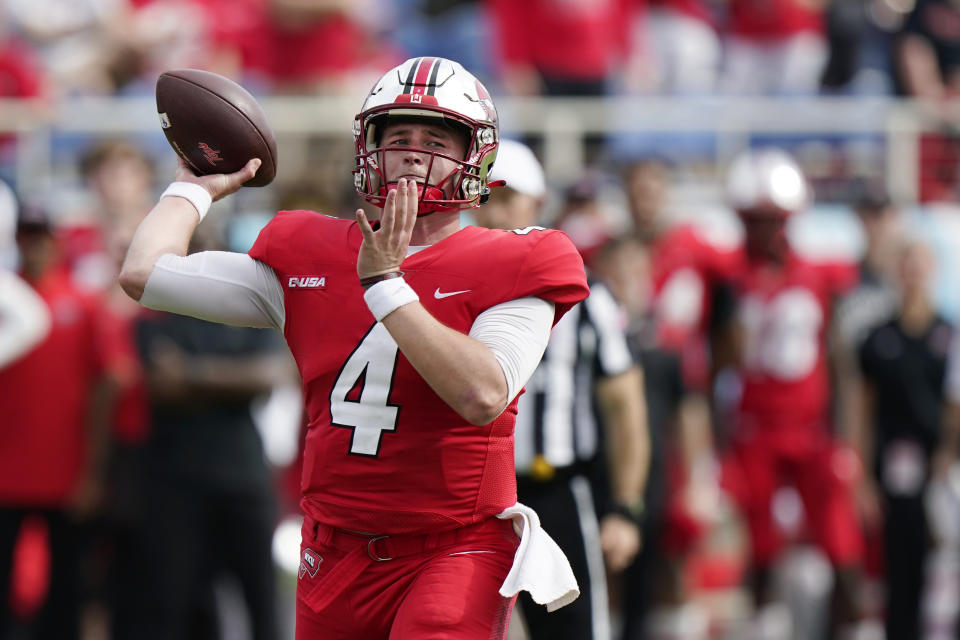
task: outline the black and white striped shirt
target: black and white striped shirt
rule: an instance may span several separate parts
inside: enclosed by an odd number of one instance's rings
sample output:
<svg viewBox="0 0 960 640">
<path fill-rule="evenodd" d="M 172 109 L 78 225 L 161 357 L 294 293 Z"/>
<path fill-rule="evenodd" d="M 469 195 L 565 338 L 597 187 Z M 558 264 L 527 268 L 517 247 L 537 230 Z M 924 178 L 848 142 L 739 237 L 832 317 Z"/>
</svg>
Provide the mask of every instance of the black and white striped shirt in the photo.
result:
<svg viewBox="0 0 960 640">
<path fill-rule="evenodd" d="M 592 282 L 589 297 L 569 311 L 554 328 L 542 360 L 526 386 L 526 393 L 520 397 L 515 432 L 516 473 L 526 476 L 538 455 L 553 468 L 561 469 L 577 463 L 590 461 L 596 453 L 600 439 L 598 413 L 594 391 L 594 382 L 599 379 L 622 374 L 635 364 L 624 335 L 621 311 L 608 289 L 600 283 Z"/>
</svg>

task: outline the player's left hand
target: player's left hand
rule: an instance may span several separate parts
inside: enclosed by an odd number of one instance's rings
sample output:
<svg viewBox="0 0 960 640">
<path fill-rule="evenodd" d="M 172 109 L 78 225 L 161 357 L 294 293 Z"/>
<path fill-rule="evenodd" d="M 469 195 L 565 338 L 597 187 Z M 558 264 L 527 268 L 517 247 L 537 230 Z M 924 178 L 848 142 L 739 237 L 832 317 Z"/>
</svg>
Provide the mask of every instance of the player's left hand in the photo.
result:
<svg viewBox="0 0 960 640">
<path fill-rule="evenodd" d="M 618 514 L 609 514 L 600 521 L 600 538 L 601 546 L 609 570 L 613 573 L 620 572 L 630 565 L 640 548 L 641 542 L 641 536 L 639 528 L 635 523 Z"/>
<path fill-rule="evenodd" d="M 361 279 L 398 270 L 406 256 L 410 240 L 417 217 L 418 203 L 417 185 L 413 180 L 400 179 L 396 189 L 389 192 L 386 198 L 378 229 L 374 231 L 362 208 L 356 211 L 356 218 L 363 237 L 357 260 L 357 273 Z"/>
</svg>

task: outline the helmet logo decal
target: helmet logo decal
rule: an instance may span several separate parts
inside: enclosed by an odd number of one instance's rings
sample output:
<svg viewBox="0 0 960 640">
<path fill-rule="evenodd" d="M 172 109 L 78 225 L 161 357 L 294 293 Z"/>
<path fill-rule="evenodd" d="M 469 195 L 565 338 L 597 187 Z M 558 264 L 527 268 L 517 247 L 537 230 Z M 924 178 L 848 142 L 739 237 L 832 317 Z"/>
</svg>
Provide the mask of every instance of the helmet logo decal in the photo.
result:
<svg viewBox="0 0 960 640">
<path fill-rule="evenodd" d="M 465 94 L 466 97 L 472 101 L 479 102 L 490 121 L 496 123 L 497 121 L 497 114 L 491 96 L 484 86 L 479 80 L 475 80 L 475 85 L 477 92 L 477 98 L 473 98 L 472 96 Z"/>
</svg>

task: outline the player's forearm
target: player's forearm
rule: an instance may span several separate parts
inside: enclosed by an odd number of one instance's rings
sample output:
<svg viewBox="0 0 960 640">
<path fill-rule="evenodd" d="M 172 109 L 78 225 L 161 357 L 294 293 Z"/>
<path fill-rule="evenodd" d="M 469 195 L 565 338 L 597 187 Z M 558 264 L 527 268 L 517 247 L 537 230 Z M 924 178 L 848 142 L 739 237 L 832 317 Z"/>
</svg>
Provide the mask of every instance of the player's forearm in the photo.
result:
<svg viewBox="0 0 960 640">
<path fill-rule="evenodd" d="M 162 198 L 139 225 L 127 252 L 118 281 L 126 293 L 134 299 L 139 301 L 156 262 L 159 257 L 167 253 L 172 253 L 182 256 L 186 254 L 190 239 L 199 222 L 197 211 L 191 203 L 183 198 L 168 196 Z"/>
<path fill-rule="evenodd" d="M 431 316 L 421 304 L 415 302 L 401 307 L 384 318 L 383 323 L 407 359 L 440 398 L 471 424 L 480 425 L 488 424 L 504 410 L 508 403 L 508 389 L 504 372 L 490 349 L 474 338 L 447 327 Z"/>
</svg>

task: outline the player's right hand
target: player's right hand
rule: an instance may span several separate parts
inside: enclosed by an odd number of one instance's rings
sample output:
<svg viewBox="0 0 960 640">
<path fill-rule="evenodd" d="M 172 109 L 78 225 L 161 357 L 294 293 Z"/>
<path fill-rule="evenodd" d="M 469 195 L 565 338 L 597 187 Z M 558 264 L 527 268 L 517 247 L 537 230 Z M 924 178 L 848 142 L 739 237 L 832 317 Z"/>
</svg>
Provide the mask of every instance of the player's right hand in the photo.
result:
<svg viewBox="0 0 960 640">
<path fill-rule="evenodd" d="M 356 211 L 356 218 L 363 237 L 357 260 L 357 272 L 360 279 L 399 270 L 406 256 L 413 229 L 416 222 L 419 203 L 417 186 L 414 181 L 401 178 L 396 189 L 388 192 L 378 228 L 374 231 L 362 208 Z"/>
<path fill-rule="evenodd" d="M 228 174 L 215 174 L 200 176 L 195 175 L 188 165 L 182 159 L 178 157 L 178 166 L 175 177 L 176 181 L 190 182 L 204 187 L 210 194 L 214 202 L 237 191 L 243 184 L 254 177 L 262 163 L 260 159 L 256 158 L 249 160 L 243 168 L 236 172 Z"/>
</svg>

